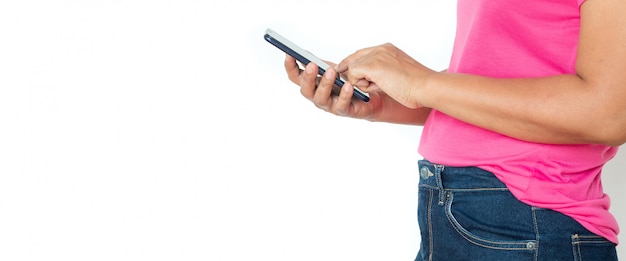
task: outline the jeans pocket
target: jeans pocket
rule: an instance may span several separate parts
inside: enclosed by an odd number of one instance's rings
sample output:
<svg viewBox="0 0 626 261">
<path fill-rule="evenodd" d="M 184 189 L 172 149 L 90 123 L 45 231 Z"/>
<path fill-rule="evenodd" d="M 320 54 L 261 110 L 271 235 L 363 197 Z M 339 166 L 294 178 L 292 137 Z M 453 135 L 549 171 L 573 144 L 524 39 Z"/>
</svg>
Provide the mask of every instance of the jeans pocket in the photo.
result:
<svg viewBox="0 0 626 261">
<path fill-rule="evenodd" d="M 498 189 L 489 190 L 475 190 L 448 192 L 445 209 L 447 217 L 453 228 L 466 240 L 475 245 L 490 249 L 506 250 L 537 251 L 536 230 L 532 208 L 520 202 L 512 196 L 508 190 Z"/>
<path fill-rule="evenodd" d="M 615 244 L 609 241 L 602 237 L 596 235 L 590 234 L 576 234 L 572 236 L 572 243 L 574 258 L 575 261 L 602 260 L 607 261 L 618 260 L 616 251 Z"/>
</svg>

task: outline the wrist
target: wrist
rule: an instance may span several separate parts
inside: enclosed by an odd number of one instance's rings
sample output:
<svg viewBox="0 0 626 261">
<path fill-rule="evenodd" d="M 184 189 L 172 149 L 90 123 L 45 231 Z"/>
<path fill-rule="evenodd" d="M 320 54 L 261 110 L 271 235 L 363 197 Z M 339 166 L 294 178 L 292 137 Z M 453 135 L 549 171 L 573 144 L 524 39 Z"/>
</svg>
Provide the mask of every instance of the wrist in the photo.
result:
<svg viewBox="0 0 626 261">
<path fill-rule="evenodd" d="M 424 76 L 418 86 L 416 86 L 417 94 L 412 96 L 416 98 L 415 101 L 416 107 L 423 107 L 432 108 L 436 103 L 437 92 L 439 84 L 438 83 L 443 75 L 447 73 L 441 72 L 432 71 Z"/>
</svg>

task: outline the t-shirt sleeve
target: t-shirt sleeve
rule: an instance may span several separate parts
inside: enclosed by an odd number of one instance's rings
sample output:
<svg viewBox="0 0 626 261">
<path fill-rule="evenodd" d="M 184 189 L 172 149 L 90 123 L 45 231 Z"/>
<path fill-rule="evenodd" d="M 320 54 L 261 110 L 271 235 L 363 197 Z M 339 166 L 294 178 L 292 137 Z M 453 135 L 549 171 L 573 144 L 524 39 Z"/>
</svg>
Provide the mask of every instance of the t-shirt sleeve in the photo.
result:
<svg viewBox="0 0 626 261">
<path fill-rule="evenodd" d="M 580 6 L 581 8 L 582 4 L 587 0 L 577 0 L 579 8 Z"/>
</svg>

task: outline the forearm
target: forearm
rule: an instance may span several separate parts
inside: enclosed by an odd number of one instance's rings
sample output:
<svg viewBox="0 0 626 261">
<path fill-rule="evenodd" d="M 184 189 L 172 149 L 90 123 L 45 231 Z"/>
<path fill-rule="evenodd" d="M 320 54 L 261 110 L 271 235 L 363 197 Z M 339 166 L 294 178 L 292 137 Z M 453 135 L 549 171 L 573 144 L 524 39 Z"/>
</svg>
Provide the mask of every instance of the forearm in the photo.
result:
<svg viewBox="0 0 626 261">
<path fill-rule="evenodd" d="M 523 79 L 497 79 L 471 75 L 443 73 L 437 73 L 430 78 L 419 102 L 424 106 L 430 107 L 462 121 L 519 139 L 533 142 L 559 144 L 569 144 L 598 143 L 616 145 L 623 143 L 623 132 L 625 113 L 620 97 L 608 97 L 600 88 L 607 87 L 594 85 L 575 75 L 563 75 L 543 78 Z"/>
<path fill-rule="evenodd" d="M 381 110 L 381 113 L 374 118 L 368 120 L 375 122 L 385 122 L 399 124 L 412 125 L 423 126 L 425 123 L 432 109 L 428 107 L 409 108 L 403 105 L 386 95 L 382 98 L 385 108 Z M 446 73 L 448 69 L 444 69 L 441 73 Z"/>
<path fill-rule="evenodd" d="M 383 102 L 385 108 L 381 109 L 379 114 L 372 118 L 368 119 L 368 120 L 376 122 L 385 122 L 399 124 L 414 125 L 423 126 L 432 108 L 422 107 L 414 109 L 406 107 L 387 96 L 383 98 L 388 100 Z"/>
</svg>

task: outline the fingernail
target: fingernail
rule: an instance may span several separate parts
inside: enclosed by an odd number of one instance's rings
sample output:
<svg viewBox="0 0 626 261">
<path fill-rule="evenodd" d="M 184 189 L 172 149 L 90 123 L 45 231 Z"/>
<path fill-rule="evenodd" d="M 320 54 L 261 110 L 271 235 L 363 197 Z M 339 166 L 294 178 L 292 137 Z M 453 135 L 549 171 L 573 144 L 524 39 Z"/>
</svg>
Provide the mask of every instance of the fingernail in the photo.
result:
<svg viewBox="0 0 626 261">
<path fill-rule="evenodd" d="M 332 80 L 334 78 L 333 75 L 330 70 L 327 70 L 324 75 L 325 78 L 329 80 Z"/>
<path fill-rule="evenodd" d="M 345 92 L 349 92 L 351 87 L 352 88 L 354 87 L 352 87 L 348 84 L 344 84 L 343 88 L 342 86 L 342 91 Z"/>
</svg>

